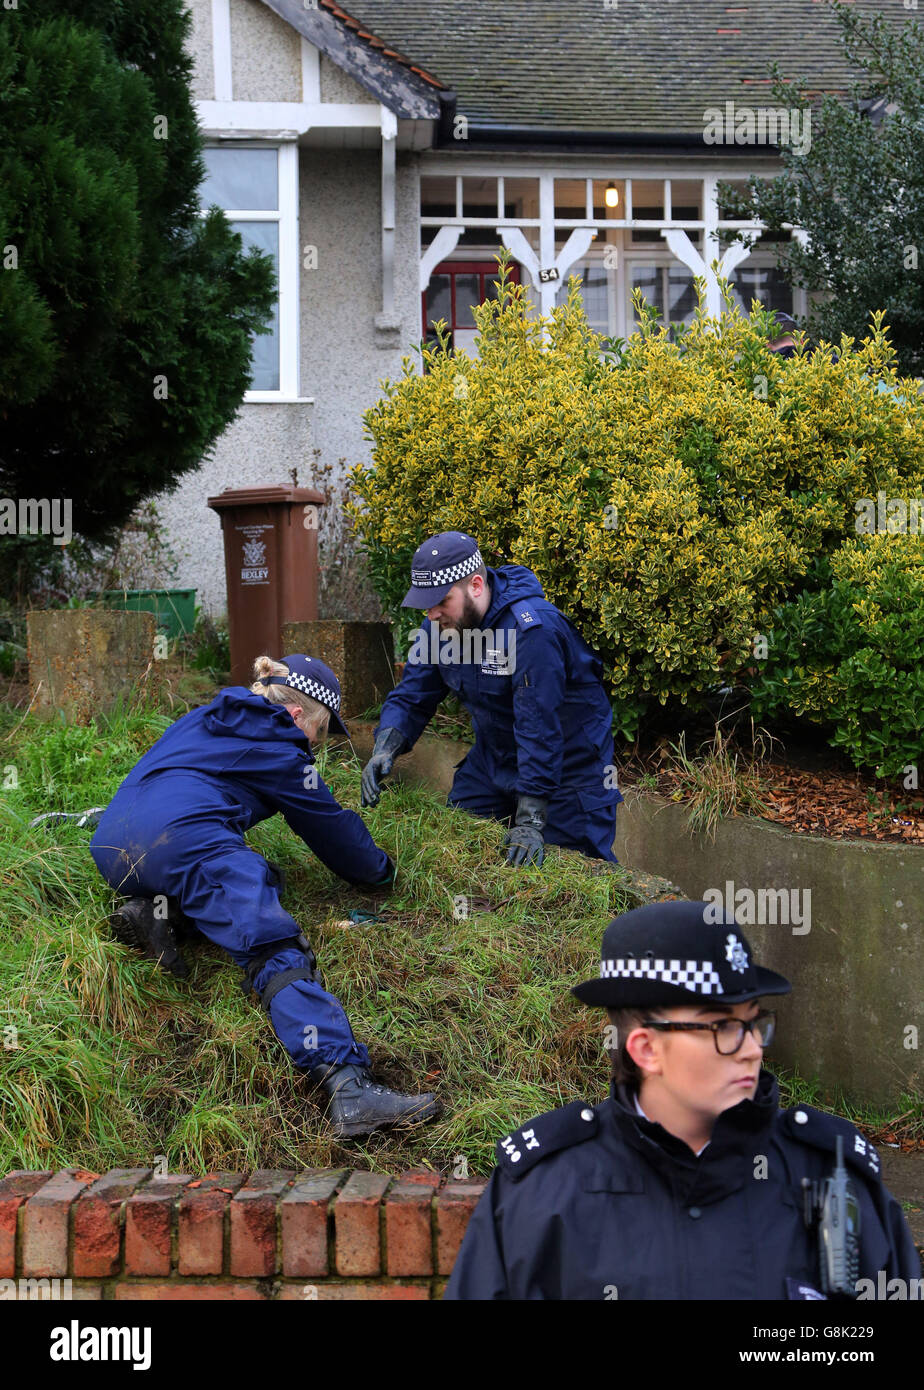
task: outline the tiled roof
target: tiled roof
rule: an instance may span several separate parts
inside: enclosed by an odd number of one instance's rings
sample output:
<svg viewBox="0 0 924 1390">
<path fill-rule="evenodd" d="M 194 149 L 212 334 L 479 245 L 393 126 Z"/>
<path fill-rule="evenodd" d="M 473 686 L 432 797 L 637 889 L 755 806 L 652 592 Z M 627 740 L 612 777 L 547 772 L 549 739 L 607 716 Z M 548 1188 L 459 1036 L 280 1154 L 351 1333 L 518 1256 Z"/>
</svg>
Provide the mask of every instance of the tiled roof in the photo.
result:
<svg viewBox="0 0 924 1390">
<path fill-rule="evenodd" d="M 319 0 L 320 8 L 327 11 L 340 21 L 359 38 L 367 42 L 370 47 L 399 62 L 435 88 L 440 88 L 443 84 L 436 78 L 374 33 L 351 13 L 346 11 L 336 0 Z"/>
<path fill-rule="evenodd" d="M 757 107 L 767 87 L 767 64 L 776 59 L 787 76 L 805 80 L 811 91 L 843 93 L 852 80 L 839 40 L 840 30 L 826 0 L 615 0 L 507 0 L 349 0 L 352 20 L 372 41 L 412 57 L 417 72 L 458 92 L 458 111 L 473 122 L 542 130 L 701 134 L 705 109 L 731 101 Z M 918 17 L 895 0 L 851 0 L 850 9 L 868 16 L 883 10 L 898 26 Z M 320 0 L 323 7 L 338 13 L 334 0 Z"/>
</svg>

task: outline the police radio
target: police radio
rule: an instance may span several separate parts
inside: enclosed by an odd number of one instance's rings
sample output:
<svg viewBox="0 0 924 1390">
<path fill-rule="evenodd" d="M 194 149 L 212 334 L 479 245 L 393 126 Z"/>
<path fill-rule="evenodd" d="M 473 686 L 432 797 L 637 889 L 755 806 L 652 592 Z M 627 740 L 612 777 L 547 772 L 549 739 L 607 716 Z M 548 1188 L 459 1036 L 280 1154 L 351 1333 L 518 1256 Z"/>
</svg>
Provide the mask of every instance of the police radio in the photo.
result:
<svg viewBox="0 0 924 1390">
<path fill-rule="evenodd" d="M 807 1224 L 817 1225 L 819 1244 L 819 1271 L 822 1290 L 827 1297 L 855 1299 L 859 1265 L 860 1210 L 853 1187 L 844 1164 L 843 1137 L 837 1134 L 835 1167 L 832 1175 L 819 1184 L 804 1179 Z"/>
</svg>

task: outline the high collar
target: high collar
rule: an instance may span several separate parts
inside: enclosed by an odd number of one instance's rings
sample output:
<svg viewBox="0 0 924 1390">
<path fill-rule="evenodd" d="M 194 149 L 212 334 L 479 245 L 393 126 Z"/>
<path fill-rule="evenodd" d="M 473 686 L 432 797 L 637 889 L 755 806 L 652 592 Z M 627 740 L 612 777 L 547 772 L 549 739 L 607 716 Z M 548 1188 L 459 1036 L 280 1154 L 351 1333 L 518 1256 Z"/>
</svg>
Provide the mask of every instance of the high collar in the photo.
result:
<svg viewBox="0 0 924 1390">
<path fill-rule="evenodd" d="M 769 1071 L 761 1070 L 754 1098 L 743 1100 L 717 1117 L 709 1144 L 698 1158 L 687 1144 L 666 1130 L 660 1123 L 646 1119 L 636 1113 L 632 1090 L 624 1086 L 611 1086 L 610 1115 L 622 1138 L 685 1195 L 683 1200 L 692 1200 L 694 1191 L 697 1202 L 707 1203 L 740 1186 L 751 1169 L 754 1143 L 771 1124 L 780 1106 L 777 1080 Z"/>
</svg>

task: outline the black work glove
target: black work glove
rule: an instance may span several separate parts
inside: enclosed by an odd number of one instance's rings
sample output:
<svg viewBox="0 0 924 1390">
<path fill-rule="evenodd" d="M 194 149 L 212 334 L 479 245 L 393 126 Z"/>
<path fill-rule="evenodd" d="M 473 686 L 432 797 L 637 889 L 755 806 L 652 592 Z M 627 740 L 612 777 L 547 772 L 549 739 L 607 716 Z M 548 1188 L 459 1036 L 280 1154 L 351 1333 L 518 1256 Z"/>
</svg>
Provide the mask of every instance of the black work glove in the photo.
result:
<svg viewBox="0 0 924 1390">
<path fill-rule="evenodd" d="M 395 757 L 406 751 L 409 745 L 403 733 L 392 725 L 381 730 L 375 741 L 372 757 L 363 769 L 361 781 L 361 805 L 365 807 L 378 805 L 381 792 L 381 782 L 391 771 Z"/>
<path fill-rule="evenodd" d="M 544 859 L 544 845 L 543 832 L 547 818 L 548 802 L 540 797 L 519 796 L 514 826 L 504 839 L 504 846 L 508 846 L 507 863 L 514 866 L 521 867 L 533 864 L 540 868 Z"/>
</svg>

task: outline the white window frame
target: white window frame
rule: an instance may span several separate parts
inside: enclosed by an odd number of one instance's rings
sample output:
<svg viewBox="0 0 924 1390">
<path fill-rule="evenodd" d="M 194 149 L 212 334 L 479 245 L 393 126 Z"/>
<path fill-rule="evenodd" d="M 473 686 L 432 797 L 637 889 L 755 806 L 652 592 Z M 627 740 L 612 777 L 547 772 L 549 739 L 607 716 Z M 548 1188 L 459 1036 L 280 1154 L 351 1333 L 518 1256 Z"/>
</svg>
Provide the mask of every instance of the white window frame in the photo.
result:
<svg viewBox="0 0 924 1390">
<path fill-rule="evenodd" d="M 277 153 L 277 210 L 222 209 L 229 222 L 274 222 L 278 224 L 278 256 L 277 279 L 279 342 L 279 390 L 246 390 L 243 403 L 270 403 L 303 402 L 307 399 L 300 396 L 300 286 L 298 188 L 298 146 L 296 141 L 235 140 L 231 142 L 209 139 L 205 142 L 209 148 L 248 148 L 275 149 Z"/>
</svg>

